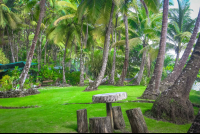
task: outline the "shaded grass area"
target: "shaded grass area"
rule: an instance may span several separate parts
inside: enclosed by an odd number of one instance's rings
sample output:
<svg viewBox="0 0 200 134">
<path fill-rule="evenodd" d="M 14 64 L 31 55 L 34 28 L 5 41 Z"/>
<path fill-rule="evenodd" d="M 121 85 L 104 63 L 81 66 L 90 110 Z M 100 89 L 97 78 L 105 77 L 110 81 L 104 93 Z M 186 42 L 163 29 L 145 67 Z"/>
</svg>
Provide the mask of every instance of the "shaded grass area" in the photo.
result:
<svg viewBox="0 0 200 134">
<path fill-rule="evenodd" d="M 62 105 L 68 103 L 88 103 L 92 102 L 92 96 L 97 94 L 119 92 L 127 92 L 128 98 L 122 101 L 127 101 L 140 100 L 136 97 L 140 97 L 144 91 L 146 87 L 142 86 L 128 86 L 124 87 L 106 86 L 100 86 L 99 90 L 91 92 L 82 92 L 86 87 L 68 87 L 64 88 L 56 87 L 47 87 L 39 89 L 41 93 L 36 95 L 28 96 L 20 98 L 16 98 L 0 99 L 0 106 L 27 106 L 34 105 L 42 106 L 38 108 L 20 109 L 0 109 L 0 133 L 6 133 L 10 132 L 15 133 L 21 132 L 22 133 L 39 133 L 37 132 L 46 133 L 62 133 L 77 132 L 77 123 L 76 110 L 83 109 L 87 108 L 88 115 L 88 119 L 94 117 L 102 117 L 106 116 L 106 104 L 102 103 L 94 104 L 84 104 Z M 148 127 L 148 130 L 153 133 L 173 133 L 183 133 L 187 132 L 191 124 L 181 125 L 177 125 L 170 123 L 166 122 L 158 121 L 144 117 Z M 127 131 L 131 132 L 131 128 L 125 111 L 129 109 L 140 107 L 143 113 L 148 110 L 150 110 L 153 104 L 149 103 L 139 103 L 127 102 L 125 103 L 113 103 L 113 106 L 121 106 L 123 115 L 125 120 L 126 128 Z M 198 100 L 199 94 L 195 91 L 191 91 L 190 98 L 193 103 L 200 104 Z M 195 112 L 196 114 L 199 108 L 195 108 Z"/>
</svg>

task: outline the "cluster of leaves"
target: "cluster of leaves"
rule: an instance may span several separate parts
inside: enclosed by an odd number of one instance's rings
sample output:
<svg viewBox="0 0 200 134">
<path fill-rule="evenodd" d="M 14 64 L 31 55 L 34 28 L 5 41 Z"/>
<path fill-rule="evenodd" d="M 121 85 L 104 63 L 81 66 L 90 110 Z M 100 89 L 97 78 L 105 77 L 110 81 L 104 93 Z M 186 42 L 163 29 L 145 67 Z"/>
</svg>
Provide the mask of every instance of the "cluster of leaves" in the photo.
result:
<svg viewBox="0 0 200 134">
<path fill-rule="evenodd" d="M 60 70 L 55 69 L 53 65 L 44 65 L 40 67 L 42 68 L 41 69 L 39 73 L 39 77 L 38 75 L 40 81 L 49 80 L 55 80 L 53 81 L 57 80 L 57 79 L 62 77 L 60 73 L 62 72 L 59 73 Z"/>
<path fill-rule="evenodd" d="M 66 76 L 66 79 L 67 83 L 74 86 L 79 84 L 80 80 L 80 72 L 71 72 L 73 73 L 67 72 L 65 76 Z"/>
<path fill-rule="evenodd" d="M 0 83 L 2 87 L 0 87 L 0 91 L 7 91 L 12 89 L 13 88 L 12 83 L 13 82 L 12 77 L 8 76 L 10 75 L 7 75 L 3 76 L 3 77 L 0 81 Z"/>
<path fill-rule="evenodd" d="M 8 64 L 9 62 L 9 61 L 6 57 L 1 48 L 0 51 L 0 58 L 1 56 L 0 60 L 0 64 Z"/>
</svg>

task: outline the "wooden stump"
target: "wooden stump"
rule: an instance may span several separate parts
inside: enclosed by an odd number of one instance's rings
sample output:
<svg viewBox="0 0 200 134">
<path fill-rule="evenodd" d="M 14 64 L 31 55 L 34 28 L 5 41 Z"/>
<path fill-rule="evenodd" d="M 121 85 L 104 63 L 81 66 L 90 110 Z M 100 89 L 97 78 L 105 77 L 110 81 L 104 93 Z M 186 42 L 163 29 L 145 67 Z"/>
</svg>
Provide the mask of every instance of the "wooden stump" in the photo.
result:
<svg viewBox="0 0 200 134">
<path fill-rule="evenodd" d="M 87 114 L 87 110 L 85 109 L 80 109 L 82 110 L 77 110 L 77 123 L 78 127 L 77 125 L 78 129 L 78 133 L 87 133 L 88 131 L 88 127 Z"/>
<path fill-rule="evenodd" d="M 89 121 L 89 125 L 90 133 L 112 133 L 111 126 L 110 117 L 98 117 L 94 118 L 90 118 Z"/>
<path fill-rule="evenodd" d="M 148 133 L 148 131 L 145 121 L 143 117 L 143 115 L 140 108 L 134 108 L 136 109 L 127 110 L 126 112 L 131 126 L 132 132 L 133 133 Z"/>
<path fill-rule="evenodd" d="M 200 133 L 200 110 L 199 112 L 191 126 L 187 133 Z"/>
<path fill-rule="evenodd" d="M 124 129 L 125 127 L 125 122 L 122 114 L 121 107 L 119 106 L 114 107 L 112 109 L 113 117 L 114 125 L 114 129 Z"/>
<path fill-rule="evenodd" d="M 112 103 L 106 103 L 106 104 L 107 117 L 109 117 L 111 122 L 111 130 L 113 133 L 114 129 L 113 116 L 112 109 Z"/>
</svg>

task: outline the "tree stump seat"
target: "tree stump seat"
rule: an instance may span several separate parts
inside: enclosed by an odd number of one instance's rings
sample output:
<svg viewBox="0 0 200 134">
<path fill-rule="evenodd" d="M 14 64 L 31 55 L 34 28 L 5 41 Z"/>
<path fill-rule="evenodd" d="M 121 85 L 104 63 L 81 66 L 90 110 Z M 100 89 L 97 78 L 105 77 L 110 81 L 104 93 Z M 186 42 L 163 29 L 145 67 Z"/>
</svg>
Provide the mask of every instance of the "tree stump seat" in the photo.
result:
<svg viewBox="0 0 200 134">
<path fill-rule="evenodd" d="M 92 101 L 95 103 L 106 103 L 106 107 L 107 115 L 108 116 L 110 117 L 111 125 L 111 129 L 113 133 L 114 127 L 113 117 L 112 106 L 112 102 L 119 101 L 117 100 L 122 100 L 127 98 L 127 93 L 125 92 L 115 92 L 117 93 L 113 93 L 99 94 L 95 95 L 92 97 Z"/>
</svg>

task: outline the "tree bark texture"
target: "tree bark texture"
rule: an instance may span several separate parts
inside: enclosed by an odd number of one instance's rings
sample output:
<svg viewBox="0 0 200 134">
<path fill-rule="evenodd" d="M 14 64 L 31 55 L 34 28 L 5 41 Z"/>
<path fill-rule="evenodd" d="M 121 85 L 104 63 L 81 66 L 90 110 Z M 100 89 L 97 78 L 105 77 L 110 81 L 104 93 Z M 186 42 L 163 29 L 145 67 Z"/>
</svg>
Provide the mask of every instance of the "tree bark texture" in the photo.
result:
<svg viewBox="0 0 200 134">
<path fill-rule="evenodd" d="M 151 110 L 154 117 L 159 119 L 161 118 L 179 124 L 184 124 L 193 121 L 194 117 L 194 113 L 193 106 L 189 99 L 189 94 L 191 90 L 193 84 L 196 78 L 200 68 L 200 37 L 199 37 L 194 49 L 194 50 L 189 61 L 186 66 L 181 73 L 172 86 L 167 89 L 168 90 L 163 91 L 161 95 L 157 98 Z"/>
<path fill-rule="evenodd" d="M 125 123 L 121 109 L 121 107 L 119 106 L 115 106 L 117 107 L 112 107 L 113 119 L 114 125 L 114 129 L 124 129 L 125 127 Z"/>
<path fill-rule="evenodd" d="M 106 34 L 104 45 L 103 60 L 102 67 L 98 76 L 94 83 L 88 86 L 84 91 L 90 91 L 97 90 L 97 89 L 100 84 L 102 79 L 103 79 L 106 69 L 108 59 L 109 45 L 110 41 L 110 37 L 111 29 L 112 21 L 114 10 L 115 5 L 113 0 L 112 1 L 112 5 L 111 9 L 109 22 L 108 27 Z"/>
<path fill-rule="evenodd" d="M 87 114 L 87 110 L 85 109 L 80 109 L 82 110 L 77 110 L 77 121 L 78 133 L 87 133 L 88 131 L 88 125 Z"/>
<path fill-rule="evenodd" d="M 119 80 L 116 85 L 119 86 L 124 86 L 124 82 L 127 72 L 128 65 L 129 59 L 129 45 L 128 30 L 128 23 L 127 16 L 128 15 L 124 14 L 124 18 L 125 28 L 125 34 L 126 38 L 125 42 L 126 44 L 125 55 L 125 59 L 123 68 L 122 73 Z"/>
<path fill-rule="evenodd" d="M 145 91 L 142 96 L 143 99 L 156 99 L 156 97 L 160 94 L 159 87 L 161 79 L 163 68 L 164 61 L 165 55 L 166 40 L 167 34 L 168 18 L 168 12 L 169 4 L 169 0 L 164 0 L 163 11 L 162 29 L 161 34 L 161 38 L 159 47 L 159 51 L 158 56 L 157 58 L 155 67 L 154 72 L 148 85 Z"/>
<path fill-rule="evenodd" d="M 148 133 L 148 129 L 142 113 L 140 108 L 136 108 L 134 109 L 128 110 L 126 111 L 131 127 L 132 133 Z"/>
<path fill-rule="evenodd" d="M 161 92 L 162 91 L 163 91 L 167 89 L 174 84 L 175 81 L 181 73 L 185 65 L 190 54 L 196 39 L 199 27 L 200 27 L 200 12 L 199 12 L 193 32 L 189 42 L 183 54 L 183 55 L 178 63 L 178 64 L 174 69 L 172 73 L 167 76 L 167 78 L 165 78 L 161 83 L 159 88 Z"/>
<path fill-rule="evenodd" d="M 79 86 L 84 86 L 84 70 L 83 57 L 84 59 L 83 54 L 83 47 L 84 43 L 83 38 L 83 32 L 82 34 L 83 30 L 83 19 L 82 17 L 81 26 L 81 46 L 80 59 L 80 81 Z"/>
<path fill-rule="evenodd" d="M 180 55 L 180 50 L 179 52 L 180 48 L 180 44 L 182 43 L 179 43 L 177 50 L 178 48 L 177 53 L 175 64 L 174 67 L 175 69 L 177 65 L 178 64 Z"/>
<path fill-rule="evenodd" d="M 6 27 L 8 38 L 11 52 L 11 59 L 13 64 L 15 62 L 14 53 L 12 41 L 12 37 L 11 39 L 8 29 L 8 27 Z"/>
<path fill-rule="evenodd" d="M 42 20 L 44 16 L 45 10 L 45 4 L 46 0 L 41 0 L 40 3 L 40 12 L 39 19 L 37 25 L 36 32 L 35 30 L 35 35 L 33 40 L 32 45 L 30 49 L 26 64 L 25 65 L 23 70 L 21 74 L 19 83 L 20 85 L 20 89 L 23 89 L 23 86 L 29 71 L 31 65 L 34 52 L 38 37 Z"/>
<path fill-rule="evenodd" d="M 187 133 L 200 133 L 200 111 L 199 111 L 195 119 Z"/>
<path fill-rule="evenodd" d="M 95 118 L 90 118 L 89 121 L 89 125 L 90 133 L 112 133 L 111 126 L 110 118 L 108 117 L 97 117 Z"/>
<path fill-rule="evenodd" d="M 116 45 L 114 49 L 113 60 L 111 74 L 110 78 L 108 82 L 109 85 L 114 85 L 114 80 L 115 70 L 116 56 Z M 116 28 L 115 31 L 115 41 L 114 42 L 118 41 L 117 40 L 117 33 Z M 115 28 L 117 27 L 118 15 L 116 15 L 116 24 Z"/>
<path fill-rule="evenodd" d="M 68 35 L 65 45 L 65 47 L 63 59 L 63 85 L 68 84 L 66 83 L 65 70 L 65 66 L 66 52 L 68 43 L 69 37 Z"/>
<path fill-rule="evenodd" d="M 147 50 L 144 50 L 143 53 L 142 59 L 140 67 L 140 71 L 139 71 L 137 79 L 134 81 L 133 85 L 140 85 L 140 83 L 142 79 L 144 69 L 145 65 L 146 59 Z M 144 40 L 143 48 L 145 48 L 146 47 L 145 42 Z"/>
<path fill-rule="evenodd" d="M 151 64 L 150 57 L 149 53 L 147 54 L 146 63 L 148 74 L 147 74 L 149 78 L 151 74 Z"/>
</svg>

